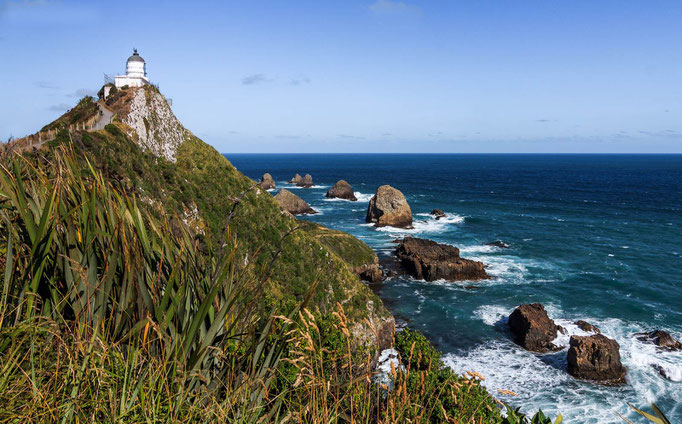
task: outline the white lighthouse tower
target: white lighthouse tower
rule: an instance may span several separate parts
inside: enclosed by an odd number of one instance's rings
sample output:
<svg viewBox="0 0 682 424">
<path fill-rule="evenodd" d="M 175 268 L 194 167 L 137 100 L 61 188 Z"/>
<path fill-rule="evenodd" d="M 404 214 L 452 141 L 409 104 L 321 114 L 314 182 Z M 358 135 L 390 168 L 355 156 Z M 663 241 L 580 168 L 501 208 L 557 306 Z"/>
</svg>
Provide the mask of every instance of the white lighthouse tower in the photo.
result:
<svg viewBox="0 0 682 424">
<path fill-rule="evenodd" d="M 142 57 L 138 54 L 137 49 L 134 49 L 133 55 L 128 58 L 126 64 L 126 75 L 119 76 L 115 76 L 115 84 L 116 88 L 120 88 L 124 86 L 135 87 L 140 87 L 149 83 L 146 70 L 146 63 Z"/>
</svg>

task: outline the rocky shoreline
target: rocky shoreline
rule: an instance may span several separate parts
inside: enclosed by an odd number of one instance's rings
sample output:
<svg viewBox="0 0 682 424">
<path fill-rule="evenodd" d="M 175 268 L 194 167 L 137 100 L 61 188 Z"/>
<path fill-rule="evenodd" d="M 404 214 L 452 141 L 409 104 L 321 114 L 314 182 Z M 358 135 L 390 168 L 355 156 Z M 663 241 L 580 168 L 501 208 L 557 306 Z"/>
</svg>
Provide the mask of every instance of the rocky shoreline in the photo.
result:
<svg viewBox="0 0 682 424">
<path fill-rule="evenodd" d="M 509 316 L 507 323 L 512 341 L 528 351 L 538 355 L 565 353 L 566 372 L 575 378 L 607 386 L 618 386 L 627 384 L 627 369 L 621 362 L 619 341 L 602 334 L 600 329 L 584 320 L 578 320 L 572 323 L 585 334 L 574 334 L 569 337 L 566 329 L 552 320 L 541 303 L 519 305 Z M 426 239 L 408 236 L 394 241 L 398 244 L 392 254 L 392 261 L 380 265 L 377 259 L 373 262 L 351 268 L 364 282 L 376 284 L 397 273 L 428 282 L 437 281 L 478 281 L 491 279 L 482 262 L 461 257 L 457 247 Z M 400 229 L 412 229 L 414 222 L 410 206 L 402 192 L 388 185 L 381 185 L 368 203 L 365 221 L 377 227 L 391 226 Z M 635 335 L 640 342 L 654 345 L 660 352 L 682 350 L 682 344 L 662 329 Z M 307 203 L 286 189 L 282 189 L 275 197 L 285 211 L 295 214 L 316 213 Z M 325 194 L 325 198 L 358 201 L 348 181 L 339 180 Z M 308 173 L 304 178 L 298 174 L 289 182 L 300 187 L 313 187 L 312 178 Z M 260 186 L 265 189 L 276 188 L 270 174 L 265 174 L 261 180 Z M 434 209 L 428 214 L 436 221 L 448 216 L 441 209 Z M 500 249 L 506 249 L 510 246 L 500 239 L 485 244 Z M 568 344 L 556 342 L 561 336 L 568 338 Z M 661 368 L 657 371 L 665 378 L 669 378 Z"/>
</svg>

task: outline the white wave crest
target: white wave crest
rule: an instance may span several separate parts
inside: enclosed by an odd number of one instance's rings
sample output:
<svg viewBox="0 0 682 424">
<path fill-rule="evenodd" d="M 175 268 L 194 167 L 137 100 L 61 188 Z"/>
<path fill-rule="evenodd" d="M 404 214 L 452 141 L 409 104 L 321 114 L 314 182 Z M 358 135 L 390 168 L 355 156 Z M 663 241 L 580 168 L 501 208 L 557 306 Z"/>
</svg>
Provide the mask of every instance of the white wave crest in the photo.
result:
<svg viewBox="0 0 682 424">
<path fill-rule="evenodd" d="M 454 214 L 446 214 L 448 215 L 438 220 L 432 217 L 422 220 L 413 221 L 413 227 L 408 229 L 398 228 L 389 226 L 383 227 L 377 227 L 377 230 L 389 233 L 389 234 L 398 236 L 408 234 L 439 233 L 445 231 L 450 225 L 459 224 L 465 221 L 465 217 Z"/>
</svg>

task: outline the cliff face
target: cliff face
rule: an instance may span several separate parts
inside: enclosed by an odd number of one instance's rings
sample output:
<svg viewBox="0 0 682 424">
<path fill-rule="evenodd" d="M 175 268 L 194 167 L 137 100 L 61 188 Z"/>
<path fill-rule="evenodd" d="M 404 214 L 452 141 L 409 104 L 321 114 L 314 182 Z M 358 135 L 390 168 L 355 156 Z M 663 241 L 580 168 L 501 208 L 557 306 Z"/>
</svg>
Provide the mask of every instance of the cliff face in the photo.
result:
<svg viewBox="0 0 682 424">
<path fill-rule="evenodd" d="M 171 162 L 175 162 L 178 147 L 191 135 L 181 124 L 173 113 L 164 96 L 151 86 L 141 88 L 132 89 L 134 93 L 128 107 L 127 113 L 122 114 L 121 121 L 130 128 L 129 135 L 135 137 L 137 142 L 143 149 L 156 156 L 163 157 Z"/>
<path fill-rule="evenodd" d="M 368 246 L 351 236 L 342 232 L 332 237 L 320 237 L 320 229 L 302 223 L 283 211 L 270 194 L 237 170 L 221 154 L 186 130 L 174 115 L 164 97 L 152 86 L 119 90 L 107 99 L 106 106 L 115 113 L 114 122 L 101 131 L 74 134 L 75 144 L 110 176 L 113 183 L 123 185 L 126 190 L 135 191 L 139 199 L 151 210 L 188 225 L 195 230 L 205 249 L 217 249 L 225 233 L 225 222 L 236 201 L 240 198 L 228 230 L 227 249 L 233 249 L 246 273 L 256 278 L 268 267 L 272 258 L 280 251 L 263 297 L 262 308 L 291 310 L 315 288 L 311 297 L 311 308 L 323 314 L 332 312 L 337 302 L 343 306 L 359 343 L 368 344 L 390 340 L 394 320 L 380 300 L 352 271 L 365 264 L 372 265 L 375 256 Z"/>
</svg>

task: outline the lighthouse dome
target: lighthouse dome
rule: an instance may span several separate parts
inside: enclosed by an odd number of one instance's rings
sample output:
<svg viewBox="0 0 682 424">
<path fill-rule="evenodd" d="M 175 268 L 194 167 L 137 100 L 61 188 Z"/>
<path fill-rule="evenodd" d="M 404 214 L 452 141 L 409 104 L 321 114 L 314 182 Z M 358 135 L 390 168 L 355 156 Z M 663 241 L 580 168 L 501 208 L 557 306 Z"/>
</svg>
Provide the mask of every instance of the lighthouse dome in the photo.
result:
<svg viewBox="0 0 682 424">
<path fill-rule="evenodd" d="M 133 55 L 128 58 L 126 64 L 126 72 L 127 76 L 139 78 L 140 77 L 146 77 L 146 64 L 143 58 L 138 54 L 137 49 L 134 49 Z"/>
<path fill-rule="evenodd" d="M 134 49 L 134 51 L 133 55 L 128 58 L 127 61 L 128 62 L 145 62 L 143 58 L 141 57 L 137 51 L 137 49 Z"/>
</svg>

